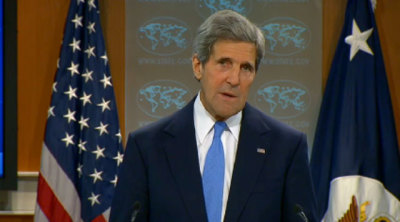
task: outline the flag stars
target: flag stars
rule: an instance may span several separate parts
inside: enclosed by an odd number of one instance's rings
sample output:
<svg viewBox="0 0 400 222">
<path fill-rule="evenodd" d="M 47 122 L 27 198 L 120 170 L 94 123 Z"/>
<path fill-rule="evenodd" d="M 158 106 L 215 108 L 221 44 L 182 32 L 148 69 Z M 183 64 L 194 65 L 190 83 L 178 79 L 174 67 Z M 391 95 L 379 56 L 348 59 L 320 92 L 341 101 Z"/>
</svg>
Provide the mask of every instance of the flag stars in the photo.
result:
<svg viewBox="0 0 400 222">
<path fill-rule="evenodd" d="M 117 136 L 119 140 L 119 142 L 120 144 L 122 140 L 122 136 L 120 130 L 119 130 L 117 134 L 114 135 Z"/>
<path fill-rule="evenodd" d="M 47 118 L 52 117 L 50 116 L 55 116 L 54 111 L 55 106 L 51 106 L 48 110 L 48 114 Z"/>
<path fill-rule="evenodd" d="M 76 40 L 74 37 L 72 43 L 69 44 L 69 45 L 72 49 L 72 50 L 74 54 L 76 50 L 77 50 L 81 51 L 79 44 L 80 44 L 80 40 Z"/>
<path fill-rule="evenodd" d="M 94 173 L 90 174 L 90 177 L 94 178 L 93 179 L 93 181 L 94 185 L 97 181 L 97 180 L 101 181 L 103 180 L 101 176 L 101 174 L 104 172 L 100 171 L 98 172 L 96 168 L 94 169 Z"/>
<path fill-rule="evenodd" d="M 65 136 L 63 139 L 60 139 L 64 142 L 65 142 L 66 147 L 67 147 L 71 144 L 72 145 L 74 145 L 73 138 L 74 135 L 72 134 L 73 135 L 69 135 L 66 131 Z"/>
<path fill-rule="evenodd" d="M 123 156 L 125 156 L 118 151 L 117 156 L 116 155 L 113 159 L 117 161 L 117 166 L 119 166 L 123 161 Z"/>
<path fill-rule="evenodd" d="M 99 58 L 104 59 L 104 64 L 106 65 L 108 61 L 108 58 L 106 53 L 104 53 L 104 55 Z"/>
<path fill-rule="evenodd" d="M 83 165 L 82 164 L 78 164 L 77 170 L 79 179 L 81 177 L 83 173 L 82 172 Z"/>
<path fill-rule="evenodd" d="M 375 12 L 377 1 L 378 0 L 371 0 L 371 3 L 373 11 Z"/>
<path fill-rule="evenodd" d="M 119 176 L 115 175 L 114 180 L 111 180 L 110 183 L 111 183 L 115 186 L 113 187 L 116 187 L 118 181 L 118 177 Z"/>
<path fill-rule="evenodd" d="M 95 32 L 96 32 L 95 27 L 95 22 L 89 22 L 89 26 L 88 24 L 87 28 L 89 32 L 89 34 L 91 34 Z"/>
<path fill-rule="evenodd" d="M 84 118 L 82 115 L 78 123 L 80 124 L 80 129 L 83 130 L 85 126 L 86 127 L 89 128 L 88 122 L 89 120 L 89 118 Z"/>
<path fill-rule="evenodd" d="M 69 85 L 69 90 L 64 92 L 64 94 L 68 95 L 70 101 L 72 98 L 77 98 L 76 92 L 77 88 L 73 88 L 70 86 Z"/>
<path fill-rule="evenodd" d="M 82 18 L 83 18 L 82 16 L 78 16 L 78 14 L 75 14 L 75 18 L 71 21 L 75 24 L 75 29 L 79 27 L 79 26 L 83 27 L 82 22 Z"/>
<path fill-rule="evenodd" d="M 82 74 L 82 76 L 85 80 L 85 84 L 86 83 L 90 80 L 93 80 L 92 73 L 93 75 L 93 71 L 88 71 L 90 70 L 86 69 L 86 72 Z"/>
<path fill-rule="evenodd" d="M 90 99 L 90 98 L 92 95 L 93 94 L 88 94 L 87 96 L 86 92 L 83 92 L 83 96 L 79 98 L 81 99 L 79 100 L 82 100 L 83 104 L 84 107 L 86 104 L 87 103 L 93 104 L 92 103 Z"/>
<path fill-rule="evenodd" d="M 355 20 L 353 18 L 352 34 L 348 36 L 345 38 L 345 42 L 351 46 L 349 60 L 350 61 L 352 60 L 359 50 L 361 50 L 369 54 L 374 55 L 371 49 L 367 44 L 367 40 L 372 33 L 373 29 L 373 28 L 367 30 L 363 32 L 360 32 L 360 30 Z"/>
<path fill-rule="evenodd" d="M 85 50 L 85 54 L 86 52 L 89 60 L 91 56 L 95 57 L 95 52 L 94 54 L 95 47 L 94 46 L 90 47 L 90 46 Z"/>
<path fill-rule="evenodd" d="M 72 121 L 76 121 L 75 117 L 74 116 L 76 112 L 74 111 L 72 112 L 68 107 L 68 113 L 64 115 L 63 116 L 63 117 L 68 119 L 68 123 L 70 123 Z"/>
<path fill-rule="evenodd" d="M 105 125 L 101 122 L 100 121 L 100 126 L 96 127 L 95 129 L 99 131 L 99 133 L 100 137 L 103 133 L 108 134 L 108 132 L 106 128 L 107 128 L 108 124 L 105 124 Z"/>
<path fill-rule="evenodd" d="M 84 3 L 84 0 L 77 0 L 77 4 L 79 5 L 80 3 Z"/>
<path fill-rule="evenodd" d="M 99 200 L 98 199 L 100 196 L 100 194 L 96 195 L 92 192 L 90 197 L 87 199 L 91 202 L 91 206 L 94 206 L 96 204 L 100 204 Z"/>
<path fill-rule="evenodd" d="M 73 64 L 75 63 L 71 61 L 71 65 L 72 66 L 68 67 L 68 69 L 71 73 L 71 77 L 72 76 L 75 74 L 79 75 L 79 71 L 78 70 L 79 64 Z"/>
<path fill-rule="evenodd" d="M 96 6 L 94 2 L 94 0 L 90 0 L 88 1 L 89 7 L 89 12 L 92 8 L 96 8 Z"/>
<path fill-rule="evenodd" d="M 105 73 L 103 76 L 103 79 L 99 81 L 103 83 L 104 89 L 108 86 L 112 86 L 111 81 L 111 76 L 107 77 Z"/>
<path fill-rule="evenodd" d="M 87 142 L 88 141 L 83 141 L 80 139 L 78 144 L 79 152 L 80 153 L 84 152 L 82 151 L 87 151 L 86 147 L 85 146 Z"/>
<path fill-rule="evenodd" d="M 92 153 L 96 155 L 96 160 L 97 160 L 101 157 L 105 157 L 104 153 L 105 149 L 106 148 L 101 148 L 101 147 L 97 145 L 97 147 L 95 151 L 92 151 Z"/>
<path fill-rule="evenodd" d="M 110 100 L 106 101 L 105 102 L 104 98 L 102 98 L 102 103 L 97 104 L 97 106 L 101 107 L 103 113 L 105 110 L 111 110 L 109 106 Z"/>
<path fill-rule="evenodd" d="M 52 86 L 52 88 L 53 92 L 57 92 L 57 87 L 56 89 L 57 85 L 57 82 L 54 82 Z"/>
</svg>

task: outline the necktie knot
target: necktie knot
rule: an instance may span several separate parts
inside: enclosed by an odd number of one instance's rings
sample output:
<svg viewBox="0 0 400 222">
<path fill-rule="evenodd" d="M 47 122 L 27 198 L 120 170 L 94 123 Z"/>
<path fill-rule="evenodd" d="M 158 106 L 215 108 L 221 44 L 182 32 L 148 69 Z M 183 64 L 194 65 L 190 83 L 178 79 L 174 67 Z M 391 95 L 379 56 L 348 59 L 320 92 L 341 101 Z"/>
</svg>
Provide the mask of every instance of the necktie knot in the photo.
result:
<svg viewBox="0 0 400 222">
<path fill-rule="evenodd" d="M 214 126 L 214 139 L 216 138 L 220 138 L 223 132 L 226 128 L 227 126 L 225 122 L 217 121 Z"/>
</svg>

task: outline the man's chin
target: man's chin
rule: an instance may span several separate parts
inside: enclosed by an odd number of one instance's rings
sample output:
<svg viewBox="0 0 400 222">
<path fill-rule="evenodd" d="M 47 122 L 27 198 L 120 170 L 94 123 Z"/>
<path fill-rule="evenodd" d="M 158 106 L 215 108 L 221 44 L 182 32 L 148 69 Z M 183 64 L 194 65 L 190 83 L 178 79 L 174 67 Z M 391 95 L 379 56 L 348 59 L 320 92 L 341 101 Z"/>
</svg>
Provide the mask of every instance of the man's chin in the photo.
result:
<svg viewBox="0 0 400 222">
<path fill-rule="evenodd" d="M 224 110 L 217 113 L 215 117 L 217 121 L 224 121 L 229 118 L 233 116 L 239 112 L 240 112 L 240 110 L 232 109 L 228 110 Z"/>
</svg>

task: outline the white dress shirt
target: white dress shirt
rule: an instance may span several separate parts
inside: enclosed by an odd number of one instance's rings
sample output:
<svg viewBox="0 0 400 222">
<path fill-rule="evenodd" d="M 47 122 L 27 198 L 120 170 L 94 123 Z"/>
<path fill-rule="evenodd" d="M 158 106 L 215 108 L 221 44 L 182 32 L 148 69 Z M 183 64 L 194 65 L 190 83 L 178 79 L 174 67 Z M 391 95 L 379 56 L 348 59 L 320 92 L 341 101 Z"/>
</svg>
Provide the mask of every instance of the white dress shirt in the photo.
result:
<svg viewBox="0 0 400 222">
<path fill-rule="evenodd" d="M 224 186 L 223 193 L 222 212 L 221 221 L 223 221 L 225 213 L 230 187 L 232 176 L 236 155 L 241 122 L 242 114 L 242 110 L 240 112 L 229 118 L 225 121 L 228 127 L 221 135 L 221 139 L 223 146 L 225 157 L 225 167 Z M 216 121 L 209 113 L 204 107 L 200 99 L 200 92 L 195 100 L 194 107 L 194 122 L 198 152 L 199 162 L 201 175 L 203 175 L 203 172 L 206 156 L 212 142 L 214 133 L 214 129 L 213 128 Z"/>
</svg>

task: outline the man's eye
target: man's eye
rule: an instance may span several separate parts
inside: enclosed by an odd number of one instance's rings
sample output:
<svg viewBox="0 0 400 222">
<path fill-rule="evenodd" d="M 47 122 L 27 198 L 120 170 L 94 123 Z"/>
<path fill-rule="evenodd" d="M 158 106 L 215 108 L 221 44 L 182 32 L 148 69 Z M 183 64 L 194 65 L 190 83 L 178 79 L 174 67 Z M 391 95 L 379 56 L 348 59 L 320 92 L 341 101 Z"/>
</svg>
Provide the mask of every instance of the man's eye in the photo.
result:
<svg viewBox="0 0 400 222">
<path fill-rule="evenodd" d="M 230 69 L 232 67 L 232 63 L 228 60 L 222 60 L 218 61 L 219 66 L 224 69 Z"/>
<path fill-rule="evenodd" d="M 242 68 L 243 70 L 251 72 L 253 71 L 253 67 L 249 65 L 244 65 Z"/>
<path fill-rule="evenodd" d="M 226 60 L 222 60 L 218 62 L 222 65 L 226 65 L 227 63 L 227 61 Z"/>
</svg>

